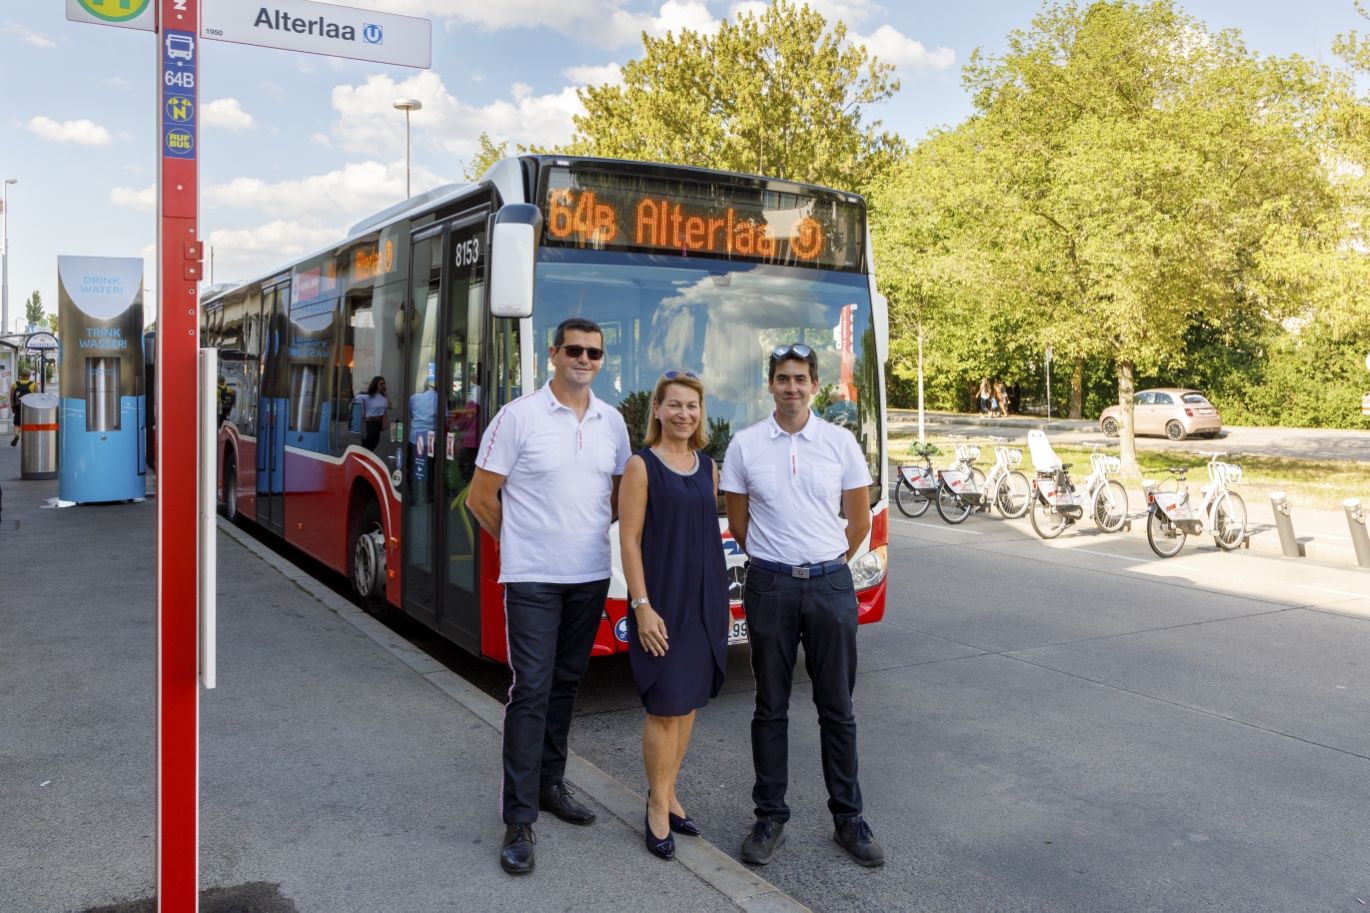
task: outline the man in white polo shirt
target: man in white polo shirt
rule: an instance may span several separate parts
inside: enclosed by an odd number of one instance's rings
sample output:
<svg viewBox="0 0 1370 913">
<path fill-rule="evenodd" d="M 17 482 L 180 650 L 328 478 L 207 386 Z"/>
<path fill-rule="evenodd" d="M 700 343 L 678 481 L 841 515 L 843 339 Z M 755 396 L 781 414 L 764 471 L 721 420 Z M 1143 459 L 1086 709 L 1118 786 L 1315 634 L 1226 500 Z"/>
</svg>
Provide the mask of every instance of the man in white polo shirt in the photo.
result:
<svg viewBox="0 0 1370 913">
<path fill-rule="evenodd" d="M 507 827 L 500 860 L 505 872 L 522 875 L 534 869 L 533 826 L 541 807 L 574 824 L 591 824 L 595 814 L 573 799 L 563 781 L 570 724 L 579 682 L 585 672 L 605 605 L 611 571 L 610 525 L 615 514 L 619 483 L 630 454 L 629 436 L 621 414 L 595 397 L 590 388 L 604 357 L 601 328 L 587 319 L 571 318 L 558 325 L 549 351 L 555 372 L 544 388 L 506 404 L 492 420 L 481 442 L 467 503 L 484 529 L 500 542 L 500 581 L 504 589 L 508 653 L 513 679 L 504 718 L 502 815 Z"/>
<path fill-rule="evenodd" d="M 818 383 L 817 356 L 807 345 L 788 345 L 773 350 L 769 362 L 769 389 L 777 406 L 769 418 L 733 436 L 720 474 L 731 534 L 749 557 L 743 596 L 756 690 L 751 733 L 755 778 L 753 793 L 756 821 L 740 852 L 744 863 L 768 864 L 785 842 L 784 825 L 791 813 L 785 801 L 788 779 L 788 712 L 798 645 L 802 643 L 820 723 L 821 757 L 837 841 L 864 867 L 884 864 L 884 852 L 864 820 L 858 773 L 856 727 L 852 699 L 857 663 L 856 643 L 858 604 L 848 564 L 870 530 L 869 488 L 871 479 L 865 457 L 851 432 L 813 415 L 808 406 Z"/>
</svg>

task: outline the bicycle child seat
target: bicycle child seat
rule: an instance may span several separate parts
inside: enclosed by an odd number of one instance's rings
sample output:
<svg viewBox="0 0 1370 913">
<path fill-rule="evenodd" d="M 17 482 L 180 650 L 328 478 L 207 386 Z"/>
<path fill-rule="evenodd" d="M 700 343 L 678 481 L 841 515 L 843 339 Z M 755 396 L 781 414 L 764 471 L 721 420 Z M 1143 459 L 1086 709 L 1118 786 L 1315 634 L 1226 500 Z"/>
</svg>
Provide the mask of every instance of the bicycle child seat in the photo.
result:
<svg viewBox="0 0 1370 913">
<path fill-rule="evenodd" d="M 1056 472 L 1062 468 L 1062 463 L 1051 446 L 1044 432 L 1035 429 L 1028 432 L 1028 441 L 1030 453 L 1035 469 L 1039 472 Z"/>
</svg>

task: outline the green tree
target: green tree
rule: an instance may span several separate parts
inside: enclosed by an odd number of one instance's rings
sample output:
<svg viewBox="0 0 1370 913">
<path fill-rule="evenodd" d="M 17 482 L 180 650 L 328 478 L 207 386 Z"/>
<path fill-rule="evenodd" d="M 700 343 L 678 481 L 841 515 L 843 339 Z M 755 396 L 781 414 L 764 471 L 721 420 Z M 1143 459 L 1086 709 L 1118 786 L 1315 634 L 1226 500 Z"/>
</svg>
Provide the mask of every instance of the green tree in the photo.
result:
<svg viewBox="0 0 1370 913">
<path fill-rule="evenodd" d="M 26 322 L 29 324 L 37 324 L 42 320 L 44 312 L 40 292 L 35 290 L 25 303 Z"/>
<path fill-rule="evenodd" d="M 903 145 L 897 136 L 879 131 L 880 121 L 862 125 L 866 107 L 889 98 L 900 88 L 892 65 L 882 63 L 862 46 L 846 43 L 846 26 L 839 21 L 830 28 L 821 14 L 787 0 L 777 0 L 760 14 L 746 13 L 724 22 L 712 37 L 685 29 L 658 39 L 643 34 L 644 56 L 623 66 L 623 85 L 590 86 L 578 92 L 587 112 L 575 118 L 576 133 L 565 152 L 708 167 L 751 173 L 845 189 L 861 189 L 896 158 Z"/>
<path fill-rule="evenodd" d="M 1010 33 L 1008 51 L 999 58 L 973 54 L 963 80 L 974 96 L 980 157 L 990 176 L 1008 249 L 997 259 L 998 287 L 1013 286 L 1040 339 L 1073 358 L 1106 353 L 1115 364 L 1123 414 L 1122 453 L 1127 471 L 1137 473 L 1132 418 L 1133 388 L 1137 371 L 1182 351 L 1182 337 L 1197 313 L 1218 319 L 1238 306 L 1254 303 L 1274 314 L 1295 312 L 1307 302 L 1293 283 L 1337 203 L 1330 182 L 1325 110 L 1328 89 L 1325 72 L 1300 59 L 1259 58 L 1246 50 L 1233 32 L 1210 33 L 1167 0 L 1148 3 L 1098 2 L 1083 8 L 1071 2 L 1045 7 L 1028 32 Z"/>
<path fill-rule="evenodd" d="M 478 149 L 464 169 L 463 175 L 467 181 L 475 182 L 494 164 L 508 155 L 508 142 L 502 142 L 497 145 L 492 141 L 487 132 L 482 132 L 478 141 Z"/>
</svg>

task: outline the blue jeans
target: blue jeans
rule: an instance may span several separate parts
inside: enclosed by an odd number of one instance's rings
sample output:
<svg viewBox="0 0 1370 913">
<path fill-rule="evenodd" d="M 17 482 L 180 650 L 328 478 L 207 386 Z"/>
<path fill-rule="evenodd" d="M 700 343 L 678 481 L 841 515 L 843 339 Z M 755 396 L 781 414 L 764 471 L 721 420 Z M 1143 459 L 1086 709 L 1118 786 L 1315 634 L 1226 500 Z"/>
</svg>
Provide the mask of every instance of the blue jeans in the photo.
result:
<svg viewBox="0 0 1370 913">
<path fill-rule="evenodd" d="M 755 776 L 753 795 L 756 815 L 785 823 L 791 814 L 785 798 L 788 782 L 788 715 L 798 644 L 804 644 L 806 670 L 812 681 L 812 696 L 819 716 L 821 756 L 829 810 L 837 823 L 861 815 L 863 807 L 858 778 L 856 723 L 852 702 L 857 664 L 856 643 L 858 604 L 849 568 L 806 580 L 751 567 L 747 569 L 744 598 L 756 690 L 751 732 Z"/>
<path fill-rule="evenodd" d="M 503 779 L 501 809 L 505 824 L 532 823 L 538 818 L 538 790 L 562 782 L 566 765 L 568 736 L 579 683 L 587 667 L 605 605 L 610 580 L 568 584 L 523 582 L 504 584 L 506 628 L 513 679 L 505 711 L 503 737 Z"/>
</svg>

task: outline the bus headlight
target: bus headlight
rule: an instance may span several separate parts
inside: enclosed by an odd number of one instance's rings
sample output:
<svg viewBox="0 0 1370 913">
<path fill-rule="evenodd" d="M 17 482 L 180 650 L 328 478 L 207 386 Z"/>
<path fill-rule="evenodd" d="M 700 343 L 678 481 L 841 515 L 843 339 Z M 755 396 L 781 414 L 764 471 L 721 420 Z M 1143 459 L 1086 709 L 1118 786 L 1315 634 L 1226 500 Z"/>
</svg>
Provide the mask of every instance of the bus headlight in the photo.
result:
<svg viewBox="0 0 1370 913">
<path fill-rule="evenodd" d="M 887 565 L 887 547 L 882 545 L 875 548 L 850 562 L 849 567 L 852 573 L 854 588 L 858 590 L 868 589 L 877 585 L 884 579 Z"/>
</svg>

